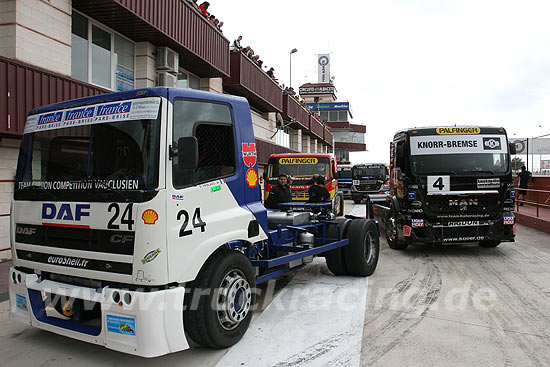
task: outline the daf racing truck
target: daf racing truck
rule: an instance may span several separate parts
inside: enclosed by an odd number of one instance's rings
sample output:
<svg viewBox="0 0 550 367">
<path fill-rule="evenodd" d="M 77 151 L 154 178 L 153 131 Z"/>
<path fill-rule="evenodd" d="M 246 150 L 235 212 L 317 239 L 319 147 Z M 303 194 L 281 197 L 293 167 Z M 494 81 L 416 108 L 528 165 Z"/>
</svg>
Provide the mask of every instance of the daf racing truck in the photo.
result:
<svg viewBox="0 0 550 367">
<path fill-rule="evenodd" d="M 377 223 L 371 218 L 335 218 L 321 202 L 316 213 L 268 210 L 261 204 L 258 177 L 257 152 L 248 102 L 244 98 L 195 90 L 158 87 L 108 94 L 59 103 L 34 109 L 28 115 L 18 160 L 14 196 L 11 205 L 11 239 L 13 263 L 9 276 L 10 318 L 47 331 L 141 357 L 153 357 L 189 348 L 189 339 L 205 347 L 225 348 L 239 342 L 251 321 L 256 285 L 298 269 L 318 255 L 325 257 L 329 268 L 334 274 L 367 276 L 375 272 L 379 251 L 379 231 Z"/>
<path fill-rule="evenodd" d="M 390 148 L 391 178 L 389 194 L 375 206 L 375 212 L 383 222 L 389 246 L 394 249 L 404 249 L 410 244 L 443 244 L 463 242 L 476 242 L 483 247 L 496 247 L 502 242 L 511 242 L 515 239 L 514 194 L 510 156 L 515 153 L 515 146 L 509 143 L 504 129 L 496 127 L 455 126 L 451 127 L 432 127 L 408 129 L 396 133 Z"/>
<path fill-rule="evenodd" d="M 338 191 L 341 192 L 344 198 L 347 199 L 351 198 L 352 176 L 352 164 L 339 164 L 338 167 L 337 175 L 338 187 Z"/>
<path fill-rule="evenodd" d="M 371 163 L 369 164 L 357 164 L 352 167 L 352 178 L 351 197 L 355 204 L 358 204 L 370 194 L 381 194 L 389 190 L 387 168 L 385 164 L 381 163 Z"/>
</svg>

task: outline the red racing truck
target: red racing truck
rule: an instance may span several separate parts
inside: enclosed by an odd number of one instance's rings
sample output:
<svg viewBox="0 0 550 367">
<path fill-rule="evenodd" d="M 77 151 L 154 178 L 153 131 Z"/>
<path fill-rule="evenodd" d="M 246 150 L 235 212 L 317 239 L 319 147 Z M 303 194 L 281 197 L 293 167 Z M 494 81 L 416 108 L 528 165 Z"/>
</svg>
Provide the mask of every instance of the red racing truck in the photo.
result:
<svg viewBox="0 0 550 367">
<path fill-rule="evenodd" d="M 308 201 L 309 197 L 308 193 L 313 175 L 317 174 L 324 177 L 326 187 L 329 192 L 332 203 L 332 212 L 338 216 L 342 216 L 344 212 L 344 200 L 342 192 L 338 192 L 337 169 L 337 164 L 336 157 L 330 153 L 286 153 L 282 154 L 272 154 L 269 159 L 265 177 L 265 198 L 266 200 L 272 187 L 276 185 L 278 176 L 282 174 L 289 176 L 291 180 L 291 184 L 292 198 L 293 202 L 300 201 Z"/>
</svg>

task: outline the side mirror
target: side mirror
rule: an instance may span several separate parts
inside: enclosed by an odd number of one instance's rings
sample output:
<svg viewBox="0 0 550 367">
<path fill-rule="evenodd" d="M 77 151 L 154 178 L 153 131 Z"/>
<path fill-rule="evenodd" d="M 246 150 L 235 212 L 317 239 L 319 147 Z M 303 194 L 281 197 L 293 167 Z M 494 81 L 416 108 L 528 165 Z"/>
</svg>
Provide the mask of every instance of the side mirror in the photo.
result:
<svg viewBox="0 0 550 367">
<path fill-rule="evenodd" d="M 509 142 L 509 151 L 511 155 L 515 155 L 517 153 L 516 148 L 516 147 L 515 143 L 511 142 Z"/>
<path fill-rule="evenodd" d="M 178 160 L 178 166 L 180 171 L 185 170 L 193 170 L 197 168 L 198 164 L 198 142 L 196 138 L 192 136 L 190 137 L 183 137 L 178 140 L 178 150 L 177 154 Z"/>
</svg>

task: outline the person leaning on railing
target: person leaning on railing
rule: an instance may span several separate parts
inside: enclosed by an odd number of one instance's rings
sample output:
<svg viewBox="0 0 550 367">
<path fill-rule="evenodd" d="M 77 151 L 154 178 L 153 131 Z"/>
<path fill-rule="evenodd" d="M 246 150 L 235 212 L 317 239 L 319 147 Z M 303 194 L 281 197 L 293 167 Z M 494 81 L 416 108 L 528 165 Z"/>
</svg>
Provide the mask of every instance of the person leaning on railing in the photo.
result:
<svg viewBox="0 0 550 367">
<path fill-rule="evenodd" d="M 527 191 L 521 189 L 528 189 L 528 185 L 529 179 L 530 177 L 532 180 L 532 175 L 530 171 L 527 171 L 525 166 L 522 166 L 520 171 L 517 176 L 518 176 L 518 188 L 519 186 L 518 194 L 519 206 L 521 206 L 524 204 L 520 201 L 523 201 Z"/>
</svg>

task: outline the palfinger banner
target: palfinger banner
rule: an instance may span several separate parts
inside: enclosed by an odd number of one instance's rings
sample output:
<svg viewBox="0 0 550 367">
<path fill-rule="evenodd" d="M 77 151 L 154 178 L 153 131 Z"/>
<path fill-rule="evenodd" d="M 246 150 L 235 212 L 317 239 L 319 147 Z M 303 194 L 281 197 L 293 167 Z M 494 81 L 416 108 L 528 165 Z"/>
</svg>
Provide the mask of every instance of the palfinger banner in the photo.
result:
<svg viewBox="0 0 550 367">
<path fill-rule="evenodd" d="M 430 135 L 428 136 L 415 136 L 411 137 L 411 155 L 449 154 L 487 153 L 507 153 L 506 137 L 502 135 Z"/>
<path fill-rule="evenodd" d="M 330 55 L 328 54 L 319 54 L 318 57 L 318 82 L 321 83 L 329 83 L 330 81 Z"/>
</svg>

